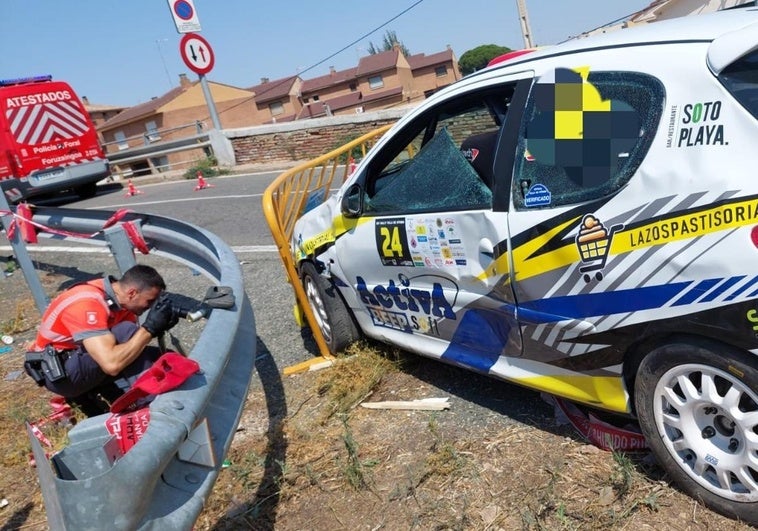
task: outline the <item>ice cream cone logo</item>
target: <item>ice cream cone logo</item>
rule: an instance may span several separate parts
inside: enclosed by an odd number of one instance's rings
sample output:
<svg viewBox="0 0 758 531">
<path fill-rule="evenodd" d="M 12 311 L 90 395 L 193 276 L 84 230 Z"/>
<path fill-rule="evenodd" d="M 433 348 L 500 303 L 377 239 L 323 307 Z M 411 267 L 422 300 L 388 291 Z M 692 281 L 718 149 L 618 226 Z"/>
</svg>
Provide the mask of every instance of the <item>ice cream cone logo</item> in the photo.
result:
<svg viewBox="0 0 758 531">
<path fill-rule="evenodd" d="M 604 225 L 594 214 L 585 214 L 580 225 L 575 241 L 578 248 L 582 265 L 579 269 L 587 283 L 592 279 L 588 272 L 596 271 L 595 278 L 599 281 L 603 279 L 602 269 L 604 269 L 609 252 L 613 234 L 624 227 L 622 224 L 615 224 L 608 230 Z"/>
</svg>

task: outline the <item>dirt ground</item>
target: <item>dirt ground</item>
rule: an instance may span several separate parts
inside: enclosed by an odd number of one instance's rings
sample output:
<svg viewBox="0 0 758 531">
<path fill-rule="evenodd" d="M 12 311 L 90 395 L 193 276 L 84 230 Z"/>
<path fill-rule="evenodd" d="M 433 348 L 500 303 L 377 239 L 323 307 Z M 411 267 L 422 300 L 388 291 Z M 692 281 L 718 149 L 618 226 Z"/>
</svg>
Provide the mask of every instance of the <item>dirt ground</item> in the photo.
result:
<svg viewBox="0 0 758 531">
<path fill-rule="evenodd" d="M 285 377 L 274 360 L 260 355 L 240 427 L 213 492 L 195 526 L 195 530 L 367 530 L 656 529 L 679 530 L 742 530 L 748 527 L 712 512 L 670 486 L 664 475 L 647 454 L 627 455 L 602 451 L 584 441 L 571 426 L 557 422 L 552 408 L 535 393 L 411 355 L 383 351 L 369 345 L 329 368 Z M 0 354 L 0 455 L 0 531 L 15 529 L 48 529 L 35 469 L 29 463 L 30 449 L 22 422 L 50 415 L 49 394 L 39 390 L 28 377 L 20 374 L 24 341 L 31 339 L 39 317 L 23 283 L 0 280 L 0 330 L 15 337 L 10 351 Z M 408 400 L 431 398 L 449 398 L 450 409 L 441 411 L 375 410 L 356 405 L 363 401 Z M 46 289 L 53 293 L 70 281 L 69 272 L 51 271 L 40 274 Z M 66 427 L 49 424 L 42 427 L 56 448 L 65 446 Z"/>
</svg>

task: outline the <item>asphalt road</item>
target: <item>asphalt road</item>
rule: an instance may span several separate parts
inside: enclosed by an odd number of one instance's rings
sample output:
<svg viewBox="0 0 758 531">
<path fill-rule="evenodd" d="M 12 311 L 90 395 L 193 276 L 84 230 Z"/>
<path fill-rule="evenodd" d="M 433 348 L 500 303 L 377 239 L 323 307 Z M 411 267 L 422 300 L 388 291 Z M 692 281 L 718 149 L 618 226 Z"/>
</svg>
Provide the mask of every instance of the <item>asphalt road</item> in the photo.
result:
<svg viewBox="0 0 758 531">
<path fill-rule="evenodd" d="M 77 200 L 75 196 L 61 196 L 55 199 L 35 200 L 36 204 L 74 208 L 114 210 L 128 208 L 140 213 L 153 214 L 177 219 L 200 226 L 222 238 L 234 251 L 242 266 L 246 291 L 253 307 L 258 341 L 257 375 L 252 385 L 263 383 L 264 388 L 279 388 L 281 371 L 286 367 L 308 360 L 318 353 L 308 331 L 303 332 L 294 322 L 292 308 L 295 300 L 262 212 L 262 196 L 265 189 L 280 172 L 218 177 L 208 180 L 214 187 L 195 191 L 196 180 L 181 180 L 138 186 L 139 194 L 127 197 L 121 185 L 101 187 L 96 197 L 86 200 Z M 551 416 L 551 410 L 534 392 L 420 357 L 411 372 L 417 377 L 432 384 L 451 397 L 466 423 L 507 422 L 518 419 Z M 105 254 L 89 254 L 62 252 L 31 256 L 45 269 L 56 268 L 76 274 L 81 270 L 91 274 L 116 273 L 112 258 Z M 187 266 L 166 261 L 159 266 L 167 281 L 169 291 L 188 295 L 199 299 L 209 283 L 203 276 L 192 276 Z M 196 324 L 181 325 L 190 333 Z M 0 239 L 0 247 L 7 244 L 3 235 Z M 43 240 L 43 245 L 55 244 Z"/>
<path fill-rule="evenodd" d="M 128 208 L 136 212 L 170 217 L 199 226 L 219 236 L 233 249 L 242 266 L 246 289 L 253 306 L 259 340 L 258 351 L 268 350 L 280 368 L 307 360 L 314 355 L 312 342 L 303 340 L 300 328 L 295 324 L 292 314 L 294 297 L 263 215 L 261 199 L 265 188 L 280 172 L 218 177 L 206 180 L 212 187 L 195 191 L 196 181 L 183 179 L 156 184 L 138 185 L 139 194 L 128 197 L 120 185 L 100 186 L 97 196 L 86 200 L 78 200 L 74 195 L 61 195 L 54 198 L 34 199 L 33 204 L 70 208 L 114 210 Z M 116 273 L 113 261 L 107 254 L 87 254 L 65 251 L 48 252 L 32 251 L 31 255 L 48 269 L 55 266 L 72 270 L 79 268 L 91 274 L 109 271 Z M 189 270 L 186 266 L 166 263 L 159 267 L 167 281 L 169 291 L 192 296 L 203 293 L 209 283 L 204 277 L 187 274 Z M 60 249 L 60 242 L 41 239 L 42 247 L 55 245 Z M 0 247 L 7 246 L 7 241 L 3 233 L 0 237 Z M 83 243 L 79 249 L 88 247 Z"/>
</svg>

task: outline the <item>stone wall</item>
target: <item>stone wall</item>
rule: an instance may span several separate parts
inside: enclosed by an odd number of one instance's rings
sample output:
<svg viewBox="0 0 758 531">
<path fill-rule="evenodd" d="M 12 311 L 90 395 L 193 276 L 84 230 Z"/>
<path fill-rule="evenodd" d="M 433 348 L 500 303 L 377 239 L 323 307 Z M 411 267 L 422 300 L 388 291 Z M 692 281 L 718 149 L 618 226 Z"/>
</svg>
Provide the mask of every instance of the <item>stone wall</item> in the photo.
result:
<svg viewBox="0 0 758 531">
<path fill-rule="evenodd" d="M 410 106 L 399 109 L 393 109 L 347 116 L 338 116 L 235 129 L 225 129 L 222 134 L 231 141 L 236 164 L 289 162 L 309 160 L 324 154 L 360 136 L 386 124 L 395 122 L 410 110 Z"/>
</svg>

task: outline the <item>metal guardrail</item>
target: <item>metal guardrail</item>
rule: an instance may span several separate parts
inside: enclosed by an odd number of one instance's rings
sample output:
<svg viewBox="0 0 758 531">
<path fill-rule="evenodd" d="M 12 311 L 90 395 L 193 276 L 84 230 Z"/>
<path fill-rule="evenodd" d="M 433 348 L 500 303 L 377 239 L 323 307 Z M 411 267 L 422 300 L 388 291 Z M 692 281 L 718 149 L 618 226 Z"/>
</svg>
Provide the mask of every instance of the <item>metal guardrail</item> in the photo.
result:
<svg viewBox="0 0 758 531">
<path fill-rule="evenodd" d="M 190 529 L 197 519 L 217 477 L 237 427 L 254 368 L 256 336 L 252 307 L 245 292 L 240 265 L 230 248 L 215 235 L 196 226 L 171 219 L 152 215 L 129 214 L 123 220 L 139 223 L 144 240 L 152 247 L 150 252 L 187 264 L 220 285 L 231 286 L 237 302 L 232 309 L 212 311 L 189 357 L 198 362 L 202 370 L 177 389 L 159 396 L 149 405 L 150 417 L 148 428 L 138 443 L 122 456 L 113 451 L 114 440 L 105 427 L 106 415 L 85 419 L 69 431 L 69 445 L 52 458 L 57 470 L 65 470 L 66 480 L 55 473 L 36 438 L 31 439 L 50 529 Z M 55 229 L 86 234 L 98 233 L 113 213 L 104 211 L 44 208 L 36 208 L 32 220 Z M 133 260 L 133 251 L 122 227 L 116 225 L 92 238 L 91 244 L 110 245 L 121 271 Z M 187 456 L 191 454 L 199 449 L 200 458 Z"/>
<path fill-rule="evenodd" d="M 300 326 L 304 326 L 303 315 L 307 321 L 319 350 L 323 357 L 332 357 L 320 329 L 307 301 L 307 297 L 299 278 L 295 261 L 290 247 L 295 223 L 309 200 L 319 191 L 323 201 L 329 197 L 331 188 L 340 169 L 344 169 L 343 176 L 347 176 L 348 157 L 358 149 L 363 157 L 371 147 L 393 124 L 389 124 L 368 133 L 328 153 L 285 172 L 275 179 L 266 189 L 263 196 L 263 210 L 288 278 L 295 292 L 296 302 L 294 310 L 296 320 Z"/>
<path fill-rule="evenodd" d="M 211 146 L 209 132 L 203 133 L 179 139 L 158 142 L 144 146 L 135 147 L 117 152 L 107 154 L 108 159 L 113 165 L 130 163 L 150 157 L 157 157 L 171 153 L 192 149 L 202 148 Z"/>
<path fill-rule="evenodd" d="M 195 128 L 196 132 L 198 135 L 202 133 L 205 126 L 204 122 L 196 120 L 194 122 L 169 128 L 150 130 L 143 133 L 117 140 L 102 143 L 103 147 L 114 145 L 122 145 L 123 143 L 127 143 L 127 147 L 131 140 L 138 139 L 142 139 L 145 146 L 152 144 L 160 140 L 163 135 L 189 128 Z"/>
</svg>

